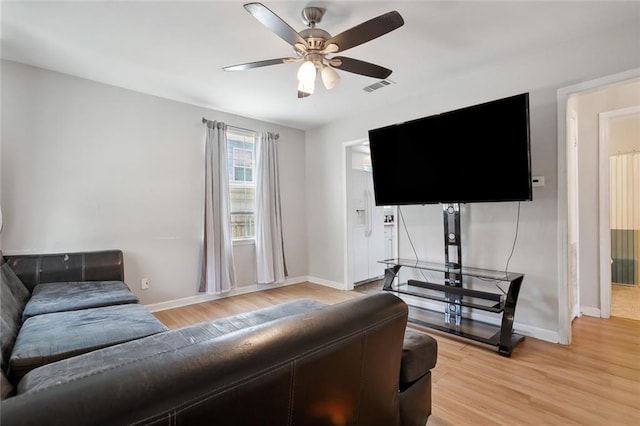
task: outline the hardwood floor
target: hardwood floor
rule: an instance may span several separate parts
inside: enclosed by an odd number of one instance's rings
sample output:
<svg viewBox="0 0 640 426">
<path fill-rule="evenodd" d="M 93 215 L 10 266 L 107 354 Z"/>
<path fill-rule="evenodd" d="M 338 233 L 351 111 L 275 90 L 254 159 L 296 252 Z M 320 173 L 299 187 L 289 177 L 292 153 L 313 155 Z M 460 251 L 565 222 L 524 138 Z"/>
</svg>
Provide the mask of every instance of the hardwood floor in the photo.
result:
<svg viewBox="0 0 640 426">
<path fill-rule="evenodd" d="M 640 425 L 640 322 L 621 318 L 601 319 L 582 316 L 573 322 L 573 345 L 564 346 L 528 338 L 515 348 L 511 358 L 500 357 L 494 348 L 423 328 L 411 326 L 435 337 L 439 345 L 437 366 L 433 369 L 433 413 L 428 422 L 427 426 L 461 425 Z M 168 327 L 173 328 L 248 311 L 298 298 L 310 298 L 331 304 L 354 298 L 375 290 L 370 286 L 347 292 L 307 283 L 257 292 L 154 313 Z"/>
<path fill-rule="evenodd" d="M 611 293 L 611 315 L 613 316 L 636 320 L 640 320 L 640 285 L 626 285 L 612 284 Z"/>
<path fill-rule="evenodd" d="M 324 303 L 331 304 L 341 302 L 356 297 L 361 297 L 362 293 L 336 290 L 324 286 L 307 283 L 303 283 L 267 290 L 230 297 L 168 310 L 155 312 L 154 315 L 168 327 L 173 329 L 187 325 L 250 311 L 300 298 L 308 298 L 317 300 Z"/>
</svg>

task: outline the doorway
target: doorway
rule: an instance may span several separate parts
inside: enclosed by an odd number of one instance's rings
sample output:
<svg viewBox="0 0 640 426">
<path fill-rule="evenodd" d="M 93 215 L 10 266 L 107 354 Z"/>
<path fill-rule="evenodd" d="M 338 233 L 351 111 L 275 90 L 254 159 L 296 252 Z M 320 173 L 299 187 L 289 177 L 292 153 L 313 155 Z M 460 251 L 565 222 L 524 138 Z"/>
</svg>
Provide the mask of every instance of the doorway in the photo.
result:
<svg viewBox="0 0 640 426">
<path fill-rule="evenodd" d="M 621 107 L 606 106 L 596 112 L 585 113 L 584 108 L 576 107 L 576 119 L 579 129 L 586 125 L 595 130 L 584 137 L 579 133 L 577 153 L 572 153 L 569 149 L 571 145 L 569 135 L 571 100 L 577 96 L 595 95 L 606 90 L 629 82 L 640 82 L 640 68 L 559 89 L 558 94 L 558 255 L 559 344 L 571 344 L 571 321 L 575 312 L 575 301 L 579 301 L 579 313 L 594 316 L 602 316 L 605 305 L 600 293 L 600 283 L 605 272 L 610 280 L 610 264 L 605 268 L 601 267 L 602 247 L 610 247 L 610 231 L 603 232 L 599 222 L 608 211 L 601 208 L 598 187 L 603 184 L 599 181 L 603 173 L 599 170 L 597 117 L 599 112 L 610 111 Z M 576 198 L 569 199 L 572 181 L 568 173 L 576 173 L 575 182 L 577 186 L 574 190 Z M 573 154 L 579 156 L 575 169 L 570 162 Z M 572 228 L 577 232 L 570 241 L 569 233 Z M 640 98 L 636 93 L 629 96 L 636 100 Z M 612 101 L 605 92 L 602 98 Z M 575 250 L 571 250 L 572 241 L 575 245 Z M 570 208 L 573 201 L 576 208 Z"/>
<path fill-rule="evenodd" d="M 640 98 L 636 106 L 601 113 L 599 117 L 600 141 L 600 168 L 603 173 L 601 195 L 601 210 L 608 209 L 609 216 L 603 217 L 600 225 L 602 234 L 609 232 L 610 244 L 603 248 L 601 255 L 601 283 L 602 317 L 614 316 L 637 320 L 640 320 L 640 278 L 639 274 L 640 262 Z M 608 277 L 606 271 L 607 265 L 610 269 Z M 638 91 L 640 96 L 640 85 Z"/>
<path fill-rule="evenodd" d="M 385 265 L 379 261 L 395 257 L 397 250 L 396 212 L 394 207 L 376 206 L 375 201 L 370 153 L 367 139 L 344 143 L 344 155 L 346 223 L 346 242 L 345 279 L 348 290 L 380 280 L 384 275 Z"/>
</svg>

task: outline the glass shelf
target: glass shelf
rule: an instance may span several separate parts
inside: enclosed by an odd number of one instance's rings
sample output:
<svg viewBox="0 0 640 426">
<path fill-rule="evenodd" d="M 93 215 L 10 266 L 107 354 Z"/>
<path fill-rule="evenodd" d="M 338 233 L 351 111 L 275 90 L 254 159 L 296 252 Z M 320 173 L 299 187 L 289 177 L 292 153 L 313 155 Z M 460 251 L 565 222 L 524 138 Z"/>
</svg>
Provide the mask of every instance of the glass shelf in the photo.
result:
<svg viewBox="0 0 640 426">
<path fill-rule="evenodd" d="M 523 274 L 510 272 L 492 270 L 472 267 L 447 266 L 446 264 L 403 258 L 394 258 L 378 261 L 378 263 L 382 263 L 388 266 L 393 265 L 404 266 L 418 269 L 465 275 L 492 280 L 510 282 L 523 277 Z"/>
</svg>

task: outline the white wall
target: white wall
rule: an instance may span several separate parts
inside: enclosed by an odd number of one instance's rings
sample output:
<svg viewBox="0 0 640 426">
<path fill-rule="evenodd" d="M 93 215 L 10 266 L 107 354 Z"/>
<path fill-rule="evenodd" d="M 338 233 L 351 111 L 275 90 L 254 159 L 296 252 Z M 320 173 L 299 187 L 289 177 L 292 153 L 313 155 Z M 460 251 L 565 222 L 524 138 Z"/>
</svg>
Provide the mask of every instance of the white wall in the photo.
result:
<svg viewBox="0 0 640 426">
<path fill-rule="evenodd" d="M 640 82 L 632 82 L 627 84 L 619 84 L 575 96 L 578 114 L 579 148 L 579 161 L 578 168 L 579 178 L 579 195 L 580 273 L 580 305 L 589 312 L 596 312 L 601 309 L 600 300 L 600 276 L 599 199 L 599 113 L 640 105 Z"/>
<path fill-rule="evenodd" d="M 534 175 L 545 175 L 547 186 L 534 189 L 534 201 L 522 203 L 518 243 L 508 269 L 524 273 L 525 277 L 516 315 L 516 327 L 540 337 L 555 340 L 558 334 L 557 137 L 557 89 L 579 82 L 637 67 L 639 63 L 637 27 L 621 27 L 613 31 L 575 40 L 561 41 L 537 53 L 512 57 L 505 61 L 488 63 L 481 67 L 453 72 L 445 80 L 424 82 L 425 88 L 413 98 L 374 111 L 362 111 L 341 121 L 307 132 L 306 145 L 307 185 L 307 220 L 309 239 L 309 274 L 333 282 L 343 282 L 343 201 L 341 197 L 341 151 L 343 142 L 366 137 L 369 129 L 524 92 L 530 92 L 532 166 Z M 468 266 L 503 269 L 510 251 L 515 231 L 517 203 L 464 205 L 462 214 L 463 258 Z M 437 261 L 443 260 L 442 214 L 440 206 L 412 207 L 402 208 L 420 258 Z M 400 235 L 400 256 L 413 257 L 413 252 L 401 230 Z M 371 96 L 384 96 L 385 90 L 393 90 L 393 86 L 371 93 Z"/>
<path fill-rule="evenodd" d="M 202 229 L 204 150 L 205 127 L 201 122 L 202 116 L 240 127 L 278 132 L 285 247 L 289 277 L 305 277 L 307 272 L 307 255 L 304 198 L 305 183 L 304 152 L 304 132 L 293 129 L 164 99 L 7 61 L 2 61 L 2 148 L 1 201 L 5 226 L 2 235 L 2 248 L 7 253 L 31 253 L 77 251 L 112 248 L 123 249 L 125 257 L 125 279 L 145 304 L 162 302 L 196 295 Z M 244 245 L 235 249 L 240 285 L 254 284 L 254 246 Z M 140 291 L 141 277 L 150 278 L 150 290 Z"/>
</svg>

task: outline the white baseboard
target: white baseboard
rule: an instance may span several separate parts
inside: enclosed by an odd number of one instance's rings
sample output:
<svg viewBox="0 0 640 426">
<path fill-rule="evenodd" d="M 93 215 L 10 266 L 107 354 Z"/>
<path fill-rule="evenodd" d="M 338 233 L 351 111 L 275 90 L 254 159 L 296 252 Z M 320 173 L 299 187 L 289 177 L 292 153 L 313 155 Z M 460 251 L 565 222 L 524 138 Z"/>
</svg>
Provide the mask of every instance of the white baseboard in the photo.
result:
<svg viewBox="0 0 640 426">
<path fill-rule="evenodd" d="M 559 333 L 555 331 L 518 323 L 514 321 L 514 332 L 523 335 L 552 343 L 560 343 L 560 338 Z"/>
<path fill-rule="evenodd" d="M 346 287 L 344 283 L 335 282 L 316 277 L 311 276 L 307 276 L 307 281 L 312 283 L 321 285 L 329 287 L 340 290 L 346 290 Z"/>
<path fill-rule="evenodd" d="M 146 305 L 145 306 L 150 312 L 154 312 L 186 306 L 213 300 L 217 300 L 233 296 L 244 294 L 275 288 L 296 284 L 308 281 L 307 276 L 288 278 L 283 282 L 275 284 L 256 284 L 237 288 L 223 293 L 215 294 L 205 293 L 178 299 L 162 302 Z"/>
<path fill-rule="evenodd" d="M 601 316 L 601 310 L 598 308 L 581 306 L 581 312 L 583 315 L 600 318 Z"/>
</svg>

